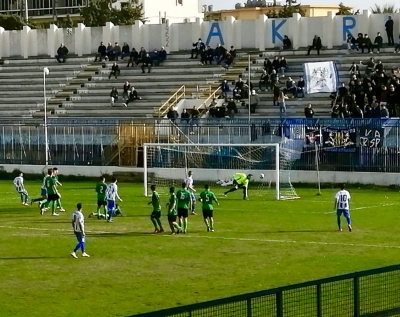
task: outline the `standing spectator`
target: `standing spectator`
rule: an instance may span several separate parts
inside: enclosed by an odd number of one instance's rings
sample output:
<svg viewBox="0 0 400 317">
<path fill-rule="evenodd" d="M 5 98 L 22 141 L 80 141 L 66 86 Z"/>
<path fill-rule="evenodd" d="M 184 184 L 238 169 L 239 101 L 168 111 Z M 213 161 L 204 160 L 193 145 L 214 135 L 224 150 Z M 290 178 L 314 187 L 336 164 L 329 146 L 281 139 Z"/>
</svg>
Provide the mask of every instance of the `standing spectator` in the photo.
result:
<svg viewBox="0 0 400 317">
<path fill-rule="evenodd" d="M 125 59 L 123 58 L 130 55 L 130 48 L 129 46 L 125 41 L 122 48 L 121 59 Z"/>
<path fill-rule="evenodd" d="M 162 63 L 167 59 L 167 53 L 164 47 L 161 47 L 161 50 L 158 52 L 159 62 Z"/>
<path fill-rule="evenodd" d="M 228 98 L 228 94 L 230 90 L 229 84 L 228 83 L 226 79 L 221 83 L 220 87 L 221 91 L 221 96 L 226 100 Z"/>
<path fill-rule="evenodd" d="M 285 117 L 286 117 L 286 99 L 290 99 L 285 94 L 283 91 L 280 91 L 277 101 L 280 111 L 280 118 Z"/>
<path fill-rule="evenodd" d="M 107 55 L 107 49 L 103 42 L 101 42 L 99 47 L 98 48 L 98 49 L 94 62 L 97 62 L 98 57 L 99 59 L 100 63 L 104 57 L 104 60 Z"/>
<path fill-rule="evenodd" d="M 113 61 L 115 59 L 114 48 L 111 43 L 108 43 L 108 45 L 106 49 L 106 54 L 109 60 L 109 61 Z"/>
<path fill-rule="evenodd" d="M 132 66 L 130 67 L 135 67 L 133 66 L 137 65 L 139 57 L 139 53 L 137 52 L 135 48 L 132 48 L 132 51 L 130 53 L 129 60 L 127 66 L 128 68 L 131 63 Z"/>
<path fill-rule="evenodd" d="M 118 91 L 116 87 L 113 87 L 110 93 L 110 103 L 111 107 L 113 107 L 115 103 L 115 101 L 118 101 Z"/>
<path fill-rule="evenodd" d="M 191 112 L 191 117 L 192 121 L 191 123 L 192 127 L 195 125 L 199 126 L 198 125 L 199 117 L 200 113 L 196 108 L 196 106 L 194 106 Z"/>
<path fill-rule="evenodd" d="M 315 49 L 316 51 L 317 49 L 317 54 L 320 55 L 320 51 L 322 47 L 322 45 L 321 38 L 319 36 L 315 35 L 312 42 L 312 45 L 308 47 L 308 51 L 307 55 L 310 55 L 311 50 Z"/>
<path fill-rule="evenodd" d="M 365 71 L 365 75 L 369 78 L 373 72 L 375 68 L 375 62 L 374 58 L 371 57 L 368 62 L 364 63 L 365 62 L 360 61 L 360 64 L 365 65 L 367 66 Z"/>
<path fill-rule="evenodd" d="M 391 16 L 388 16 L 388 19 L 385 24 L 386 34 L 387 32 L 388 44 L 390 46 L 394 46 L 394 39 L 393 35 L 394 25 L 394 21 L 393 21 Z"/>
<path fill-rule="evenodd" d="M 385 104 L 383 102 L 380 107 L 380 118 L 389 118 L 389 114 L 388 109 L 387 109 Z"/>
<path fill-rule="evenodd" d="M 297 84 L 297 88 L 295 96 L 297 98 L 304 98 L 305 96 L 305 91 L 304 93 L 305 86 L 305 82 L 303 76 L 300 76 L 300 78 Z M 301 97 L 298 96 L 301 95 Z"/>
<path fill-rule="evenodd" d="M 305 113 L 305 117 L 308 118 L 313 118 L 314 114 L 314 111 L 310 102 L 305 108 L 304 113 Z"/>
<path fill-rule="evenodd" d="M 130 102 L 132 102 L 136 100 L 141 100 L 142 98 L 138 96 L 138 94 L 134 87 L 131 87 L 131 89 L 129 93 L 128 99 L 124 104 L 123 102 L 123 106 L 127 107 L 128 106 Z"/>
<path fill-rule="evenodd" d="M 268 89 L 269 76 L 266 70 L 264 69 L 259 81 L 259 90 L 263 91 L 262 87 L 265 87 L 265 90 L 269 90 Z"/>
<path fill-rule="evenodd" d="M 285 72 L 288 67 L 287 62 L 285 58 L 286 57 L 281 56 L 279 62 L 279 70 L 281 74 L 282 77 L 285 77 Z"/>
<path fill-rule="evenodd" d="M 383 43 L 383 39 L 380 32 L 378 32 L 376 38 L 375 36 L 374 44 L 372 50 L 372 52 L 374 52 L 374 48 L 377 48 L 377 52 L 380 53 L 380 48 L 382 47 Z"/>
<path fill-rule="evenodd" d="M 119 42 L 115 42 L 115 44 L 113 48 L 114 56 L 116 61 L 118 61 L 118 58 L 122 56 L 122 52 L 121 48 L 118 43 Z"/>
<path fill-rule="evenodd" d="M 114 75 L 115 77 L 116 80 L 117 78 L 120 74 L 120 69 L 117 63 L 115 61 L 113 64 L 108 78 L 111 79 L 111 76 Z"/>
<path fill-rule="evenodd" d="M 354 62 L 353 61 L 352 65 L 349 70 L 350 76 L 352 79 L 353 75 L 356 75 L 357 78 L 361 77 L 360 76 L 359 66 Z"/>
<path fill-rule="evenodd" d="M 123 99 L 126 100 L 128 99 L 130 90 L 131 90 L 131 86 L 129 82 L 127 80 L 123 87 Z"/>
<path fill-rule="evenodd" d="M 69 51 L 66 46 L 62 43 L 58 49 L 57 52 L 56 58 L 59 63 L 65 63 L 66 61 L 66 57 Z"/>
<path fill-rule="evenodd" d="M 247 106 L 250 107 L 250 112 L 254 114 L 257 106 L 260 102 L 260 98 L 256 92 L 257 91 L 253 90 L 251 91 L 250 100 L 250 105 Z"/>
<path fill-rule="evenodd" d="M 171 107 L 168 112 L 167 114 L 167 118 L 170 120 L 173 125 L 175 125 L 176 121 L 176 120 L 179 116 L 178 113 L 174 107 Z"/>
<path fill-rule="evenodd" d="M 147 66 L 148 72 L 149 74 L 151 71 L 151 69 L 153 65 L 153 61 L 150 57 L 149 54 L 146 54 L 146 57 L 141 60 L 142 64 L 141 69 L 142 69 L 142 73 L 145 73 L 145 69 Z"/>
<path fill-rule="evenodd" d="M 288 36 L 286 35 L 285 34 L 283 39 L 282 43 L 283 41 L 283 45 L 282 49 L 284 50 L 291 49 L 292 47 L 292 43 Z"/>
<path fill-rule="evenodd" d="M 181 119 L 182 123 L 187 124 L 189 123 L 190 119 L 190 114 L 188 113 L 186 108 L 184 108 L 181 114 Z"/>
<path fill-rule="evenodd" d="M 197 58 L 200 53 L 202 49 L 205 49 L 205 44 L 203 43 L 201 38 L 199 38 L 197 42 L 193 43 L 193 49 L 191 51 L 191 59 Z M 196 54 L 195 56 L 194 58 L 194 54 Z"/>
</svg>

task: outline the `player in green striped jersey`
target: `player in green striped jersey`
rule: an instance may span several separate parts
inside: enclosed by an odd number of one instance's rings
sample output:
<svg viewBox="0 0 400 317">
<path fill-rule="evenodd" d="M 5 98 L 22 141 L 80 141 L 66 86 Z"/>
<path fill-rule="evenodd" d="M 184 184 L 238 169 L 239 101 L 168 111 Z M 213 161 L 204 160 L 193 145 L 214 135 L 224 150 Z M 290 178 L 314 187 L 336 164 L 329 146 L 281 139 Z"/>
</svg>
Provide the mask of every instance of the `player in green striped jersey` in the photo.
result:
<svg viewBox="0 0 400 317">
<path fill-rule="evenodd" d="M 200 198 L 199 200 L 202 204 L 203 219 L 207 227 L 207 231 L 215 232 L 214 231 L 214 225 L 213 212 L 214 208 L 213 206 L 213 202 L 214 200 L 219 207 L 219 203 L 214 193 L 210 190 L 209 185 L 205 185 L 205 189 L 204 191 L 200 193 Z"/>
<path fill-rule="evenodd" d="M 161 208 L 160 199 L 159 195 L 156 190 L 156 185 L 151 185 L 152 195 L 152 200 L 147 204 L 150 205 L 150 203 L 153 207 L 153 210 L 150 218 L 155 228 L 154 233 L 160 233 L 164 232 L 164 230 L 161 223 Z"/>
<path fill-rule="evenodd" d="M 171 234 L 177 234 L 181 232 L 182 228 L 178 225 L 177 220 L 178 213 L 177 212 L 177 198 L 175 194 L 175 189 L 174 187 L 170 187 L 170 196 L 171 194 L 168 204 L 167 202 L 168 214 L 168 220 L 171 230 Z"/>
<path fill-rule="evenodd" d="M 55 180 L 56 186 L 61 186 L 63 185 L 59 182 L 58 177 L 59 171 L 57 167 L 54 167 L 53 170 L 53 176 Z M 57 210 L 58 208 L 60 212 L 64 212 L 66 210 L 62 207 L 61 202 L 61 195 L 59 195 L 59 199 L 56 202 Z"/>
<path fill-rule="evenodd" d="M 107 211 L 106 192 L 107 184 L 105 183 L 105 179 L 102 175 L 100 178 L 100 182 L 97 183 L 96 186 L 95 190 L 97 194 L 97 211 L 96 213 L 92 213 L 88 216 L 90 217 L 97 216 L 98 219 L 107 217 Z M 105 214 L 101 213 L 101 207 L 103 207 L 104 213 Z"/>
</svg>

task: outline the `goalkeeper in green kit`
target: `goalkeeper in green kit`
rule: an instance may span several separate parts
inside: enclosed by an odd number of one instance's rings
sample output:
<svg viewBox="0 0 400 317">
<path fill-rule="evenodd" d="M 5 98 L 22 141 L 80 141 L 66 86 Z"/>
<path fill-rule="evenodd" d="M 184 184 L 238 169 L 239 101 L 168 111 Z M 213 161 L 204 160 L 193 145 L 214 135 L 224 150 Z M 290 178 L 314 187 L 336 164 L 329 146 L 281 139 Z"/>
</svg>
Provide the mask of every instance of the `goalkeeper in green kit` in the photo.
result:
<svg viewBox="0 0 400 317">
<path fill-rule="evenodd" d="M 225 186 L 232 185 L 234 186 L 229 190 L 224 193 L 226 197 L 228 193 L 233 192 L 241 188 L 243 189 L 243 198 L 245 201 L 248 197 L 248 189 L 249 181 L 251 180 L 252 174 L 245 175 L 247 174 L 244 173 L 236 173 L 233 177 L 232 181 L 223 183 L 221 183 L 221 186 Z"/>
</svg>

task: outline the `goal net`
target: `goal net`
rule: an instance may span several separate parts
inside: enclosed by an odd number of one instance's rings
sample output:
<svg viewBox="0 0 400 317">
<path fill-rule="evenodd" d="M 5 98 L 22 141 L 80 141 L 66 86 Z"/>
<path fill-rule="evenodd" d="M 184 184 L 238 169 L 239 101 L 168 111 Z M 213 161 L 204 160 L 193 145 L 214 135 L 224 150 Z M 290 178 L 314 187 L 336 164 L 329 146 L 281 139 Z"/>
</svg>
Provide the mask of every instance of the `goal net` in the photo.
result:
<svg viewBox="0 0 400 317">
<path fill-rule="evenodd" d="M 279 144 L 166 144 L 144 144 L 144 190 L 147 197 L 150 193 L 150 186 L 154 184 L 160 194 L 167 194 L 170 186 L 180 187 L 189 171 L 193 172 L 194 187 L 200 190 L 204 184 L 210 184 L 215 190 L 220 186 L 228 186 L 236 173 L 253 174 L 249 186 L 249 196 L 254 195 L 263 196 L 280 200 L 299 198 L 291 182 L 290 173 L 294 162 L 300 155 L 293 150 L 287 149 Z"/>
</svg>

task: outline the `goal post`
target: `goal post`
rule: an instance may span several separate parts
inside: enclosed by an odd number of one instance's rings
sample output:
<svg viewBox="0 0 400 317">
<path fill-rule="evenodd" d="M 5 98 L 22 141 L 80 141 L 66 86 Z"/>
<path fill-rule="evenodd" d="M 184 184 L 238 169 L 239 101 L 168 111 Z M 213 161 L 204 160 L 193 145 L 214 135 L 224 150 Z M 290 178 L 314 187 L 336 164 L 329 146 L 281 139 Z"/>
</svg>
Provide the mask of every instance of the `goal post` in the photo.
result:
<svg viewBox="0 0 400 317">
<path fill-rule="evenodd" d="M 225 185 L 237 173 L 253 174 L 249 186 L 249 193 L 256 191 L 259 196 L 269 196 L 278 200 L 299 198 L 290 181 L 290 173 L 294 158 L 288 149 L 282 148 L 279 143 L 263 144 L 194 144 L 144 143 L 144 194 L 148 197 L 151 184 L 156 185 L 159 192 L 167 194 L 170 186 L 180 187 L 188 172 L 192 170 L 195 187 L 199 188 L 199 184 L 208 184 L 217 187 L 216 183 Z"/>
</svg>

